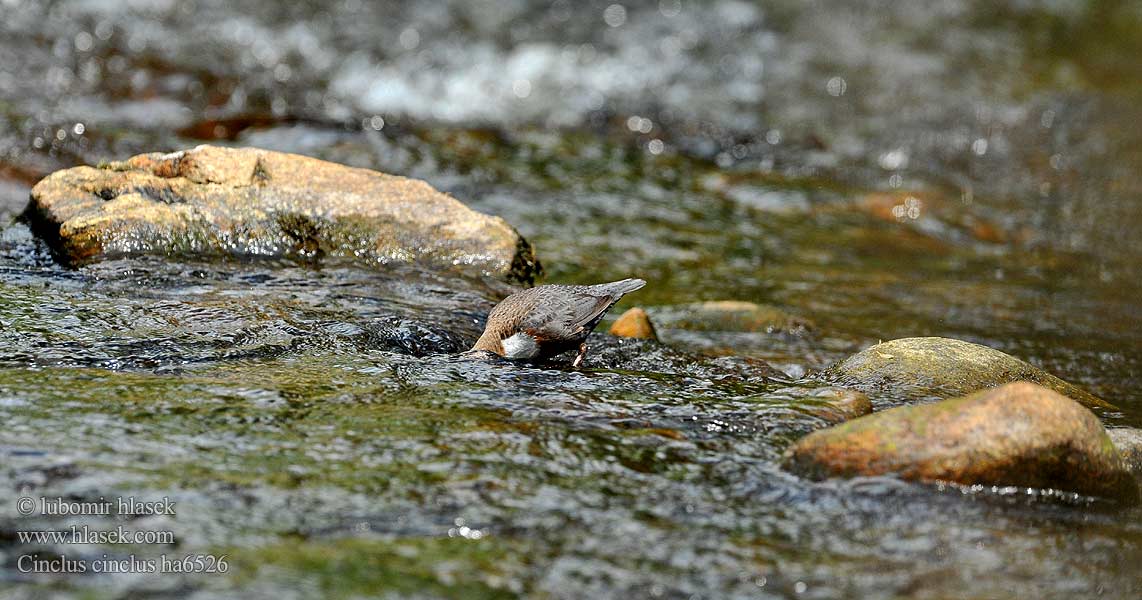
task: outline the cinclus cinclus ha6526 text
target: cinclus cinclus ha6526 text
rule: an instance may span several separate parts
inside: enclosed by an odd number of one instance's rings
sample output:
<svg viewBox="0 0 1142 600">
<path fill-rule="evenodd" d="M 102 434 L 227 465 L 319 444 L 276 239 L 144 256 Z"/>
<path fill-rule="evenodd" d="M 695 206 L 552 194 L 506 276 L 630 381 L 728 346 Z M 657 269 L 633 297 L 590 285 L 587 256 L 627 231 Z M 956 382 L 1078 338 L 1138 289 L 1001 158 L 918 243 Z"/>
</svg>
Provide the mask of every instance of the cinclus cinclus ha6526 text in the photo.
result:
<svg viewBox="0 0 1142 600">
<path fill-rule="evenodd" d="M 472 349 L 489 351 L 513 360 L 546 359 L 578 347 L 578 353 L 573 363 L 574 368 L 580 366 L 587 351 L 586 339 L 608 310 L 626 294 L 642 288 L 646 284 L 645 280 L 633 278 L 599 285 L 542 285 L 512 294 L 499 303 L 489 314 L 485 330 Z"/>
</svg>

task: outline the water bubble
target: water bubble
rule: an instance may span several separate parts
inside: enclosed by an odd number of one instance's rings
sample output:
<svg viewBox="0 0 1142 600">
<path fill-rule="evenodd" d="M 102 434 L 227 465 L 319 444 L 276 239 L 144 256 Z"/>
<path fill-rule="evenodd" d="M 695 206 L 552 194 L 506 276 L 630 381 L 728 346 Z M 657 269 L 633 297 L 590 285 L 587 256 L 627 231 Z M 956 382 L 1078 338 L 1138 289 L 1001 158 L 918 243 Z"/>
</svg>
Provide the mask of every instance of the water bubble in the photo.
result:
<svg viewBox="0 0 1142 600">
<path fill-rule="evenodd" d="M 111 22 L 105 20 L 97 23 L 94 29 L 95 36 L 99 39 L 103 41 L 109 40 L 113 32 L 113 26 Z"/>
<path fill-rule="evenodd" d="M 292 77 L 292 70 L 288 65 L 281 63 L 274 68 L 274 78 L 279 82 L 286 82 Z"/>
<path fill-rule="evenodd" d="M 1041 115 L 1040 120 L 1040 124 L 1043 128 L 1048 129 L 1052 127 L 1055 116 L 1055 112 L 1049 109 L 1044 111 Z"/>
<path fill-rule="evenodd" d="M 782 132 L 778 129 L 771 129 L 766 132 L 765 137 L 765 141 L 771 145 L 777 145 L 781 143 L 782 139 Z"/>
<path fill-rule="evenodd" d="M 91 34 L 86 32 L 79 32 L 74 39 L 75 49 L 81 52 L 86 52 L 91 50 L 93 46 L 93 38 Z"/>
<path fill-rule="evenodd" d="M 656 155 L 661 154 L 664 150 L 664 144 L 662 140 L 658 139 L 652 139 L 648 144 L 648 150 L 651 154 Z"/>
<path fill-rule="evenodd" d="M 374 130 L 379 131 L 383 129 L 385 122 L 383 118 L 379 115 L 375 115 L 368 119 L 368 127 Z"/>
<path fill-rule="evenodd" d="M 892 188 L 897 189 L 902 186 L 903 178 L 898 174 L 892 174 L 889 179 L 889 186 Z"/>
<path fill-rule="evenodd" d="M 73 133 L 76 135 L 83 135 L 85 131 L 85 125 L 82 123 L 76 123 L 73 127 Z"/>
<path fill-rule="evenodd" d="M 845 79 L 838 76 L 834 76 L 827 81 L 826 90 L 828 94 L 834 97 L 839 97 L 843 95 L 847 89 L 847 83 Z"/>
<path fill-rule="evenodd" d="M 988 149 L 988 140 L 984 138 L 979 138 L 972 142 L 971 147 L 972 152 L 977 155 L 981 156 L 985 155 Z"/>
<path fill-rule="evenodd" d="M 517 79 L 512 84 L 512 90 L 515 96 L 521 99 L 527 98 L 531 94 L 532 86 L 528 79 Z"/>
<path fill-rule="evenodd" d="M 627 119 L 626 125 L 629 130 L 633 132 L 648 133 L 653 129 L 653 124 L 652 120 L 637 115 L 633 115 Z"/>
<path fill-rule="evenodd" d="M 407 27 L 399 35 L 399 42 L 404 49 L 409 50 L 417 48 L 420 43 L 420 36 L 418 30 L 412 27 Z"/>
<path fill-rule="evenodd" d="M 680 14 L 682 8 L 682 4 L 680 0 L 660 0 L 659 5 L 659 10 L 662 15 L 668 18 L 674 17 Z"/>
<path fill-rule="evenodd" d="M 904 168 L 907 166 L 909 158 L 907 152 L 902 149 L 895 149 L 881 154 L 878 160 L 879 165 L 886 170 L 895 170 Z"/>
<path fill-rule="evenodd" d="M 45 142 L 43 138 L 38 136 L 33 139 L 32 145 L 35 149 L 39 149 L 43 148 Z"/>
<path fill-rule="evenodd" d="M 55 136 L 59 141 L 63 141 L 67 138 L 67 133 L 65 129 L 60 129 L 56 132 Z"/>
<path fill-rule="evenodd" d="M 905 202 L 904 206 L 906 207 L 906 213 L 909 218 L 914 220 L 919 219 L 921 212 L 921 203 L 919 199 L 914 197 L 908 197 Z"/>
<path fill-rule="evenodd" d="M 271 101 L 271 112 L 276 116 L 280 116 L 285 115 L 288 111 L 288 103 L 285 98 L 278 96 Z"/>
<path fill-rule="evenodd" d="M 626 22 L 627 16 L 627 12 L 624 6 L 620 4 L 611 4 L 604 10 L 603 15 L 604 22 L 610 27 L 615 28 L 622 26 Z"/>
<path fill-rule="evenodd" d="M 797 581 L 794 585 L 794 589 L 795 593 L 800 594 L 804 593 L 807 589 L 807 584 L 801 581 Z"/>
</svg>

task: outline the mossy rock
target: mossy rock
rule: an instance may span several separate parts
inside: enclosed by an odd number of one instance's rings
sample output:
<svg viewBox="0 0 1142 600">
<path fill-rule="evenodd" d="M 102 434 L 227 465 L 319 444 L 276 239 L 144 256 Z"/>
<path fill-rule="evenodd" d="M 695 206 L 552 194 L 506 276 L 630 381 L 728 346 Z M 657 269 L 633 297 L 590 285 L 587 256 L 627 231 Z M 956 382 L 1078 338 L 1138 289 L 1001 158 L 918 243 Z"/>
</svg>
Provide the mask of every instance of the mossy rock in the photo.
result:
<svg viewBox="0 0 1142 600">
<path fill-rule="evenodd" d="M 304 156 L 256 149 L 203 146 L 170 154 L 145 154 L 97 167 L 77 167 L 53 173 L 32 188 L 32 202 L 24 216 L 65 262 L 76 264 L 123 255 L 144 254 L 201 256 L 340 257 L 380 266 L 392 263 L 420 263 L 438 268 L 456 268 L 531 283 L 541 269 L 529 244 L 503 219 L 479 213 L 422 181 L 344 166 Z"/>
<path fill-rule="evenodd" d="M 932 404 L 900 407 L 869 415 L 805 436 L 785 453 L 784 467 L 809 478 L 893 475 L 913 481 L 1014 486 L 1053 489 L 1117 499 L 1134 504 L 1138 499 L 1138 485 L 1096 415 L 1072 400 L 1037 384 L 1019 382 Z"/>
<path fill-rule="evenodd" d="M 887 394 L 909 399 L 939 399 L 963 395 L 1017 381 L 1029 381 L 1053 390 L 1090 408 L 1115 409 L 1112 405 L 1088 392 L 1022 360 L 986 346 L 954 339 L 935 337 L 918 337 L 893 340 L 875 345 L 844 360 L 821 373 L 817 378 L 836 385 L 858 389 L 874 396 Z"/>
</svg>

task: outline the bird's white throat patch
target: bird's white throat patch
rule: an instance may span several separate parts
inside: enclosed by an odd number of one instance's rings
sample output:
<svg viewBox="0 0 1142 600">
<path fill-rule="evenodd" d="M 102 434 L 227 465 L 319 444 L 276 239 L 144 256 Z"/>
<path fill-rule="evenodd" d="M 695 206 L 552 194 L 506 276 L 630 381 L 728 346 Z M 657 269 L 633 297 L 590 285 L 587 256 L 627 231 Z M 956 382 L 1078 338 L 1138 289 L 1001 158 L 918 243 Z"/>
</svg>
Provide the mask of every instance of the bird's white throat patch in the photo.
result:
<svg viewBox="0 0 1142 600">
<path fill-rule="evenodd" d="M 504 351 L 504 357 L 510 359 L 528 359 L 536 357 L 539 353 L 539 346 L 535 339 L 530 335 L 524 332 L 519 332 L 501 341 Z"/>
</svg>

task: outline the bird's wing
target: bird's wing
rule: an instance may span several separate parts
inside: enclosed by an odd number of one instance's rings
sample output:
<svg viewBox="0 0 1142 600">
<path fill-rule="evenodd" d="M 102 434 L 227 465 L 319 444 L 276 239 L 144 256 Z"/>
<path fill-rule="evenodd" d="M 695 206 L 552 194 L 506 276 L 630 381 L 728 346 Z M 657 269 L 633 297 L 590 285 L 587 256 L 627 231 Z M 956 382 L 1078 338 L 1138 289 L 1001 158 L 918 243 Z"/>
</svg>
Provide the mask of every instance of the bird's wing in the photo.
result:
<svg viewBox="0 0 1142 600">
<path fill-rule="evenodd" d="M 595 323 L 617 299 L 607 293 L 585 290 L 573 292 L 571 297 L 562 300 L 556 299 L 549 302 L 539 302 L 522 324 L 521 328 L 540 340 L 558 340 L 577 335 L 594 326 Z"/>
</svg>

